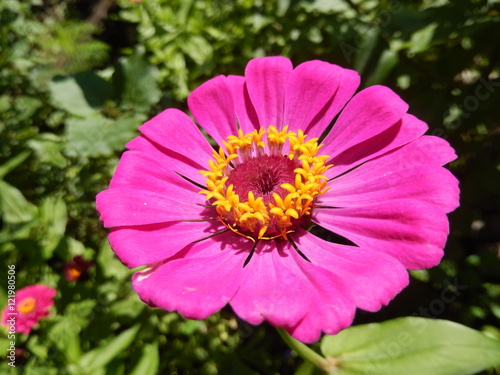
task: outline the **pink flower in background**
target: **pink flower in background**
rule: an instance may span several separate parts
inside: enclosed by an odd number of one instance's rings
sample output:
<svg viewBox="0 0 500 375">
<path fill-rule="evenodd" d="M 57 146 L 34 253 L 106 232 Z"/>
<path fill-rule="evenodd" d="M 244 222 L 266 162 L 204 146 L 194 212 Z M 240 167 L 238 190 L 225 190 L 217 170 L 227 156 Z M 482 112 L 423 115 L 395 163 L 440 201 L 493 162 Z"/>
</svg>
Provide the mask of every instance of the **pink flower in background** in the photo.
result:
<svg viewBox="0 0 500 375">
<path fill-rule="evenodd" d="M 43 318 L 49 315 L 49 311 L 54 303 L 54 298 L 56 294 L 56 290 L 48 286 L 40 284 L 35 284 L 16 291 L 15 298 L 15 306 L 6 306 L 2 313 L 2 325 L 9 327 L 9 319 L 13 316 L 15 317 L 15 321 L 16 333 L 20 333 L 29 334 L 34 326 Z M 10 315 L 9 313 L 16 313 L 16 315 Z"/>
<path fill-rule="evenodd" d="M 358 73 L 321 61 L 309 61 L 294 68 L 288 59 L 280 57 L 252 59 L 246 67 L 245 76 L 218 76 L 201 85 L 188 97 L 188 106 L 195 120 L 217 143 L 215 152 L 189 116 L 176 109 L 167 109 L 140 127 L 141 135 L 128 144 L 108 189 L 97 195 L 97 207 L 105 226 L 111 228 L 109 240 L 118 257 L 129 267 L 149 266 L 133 276 L 133 287 L 146 303 L 196 319 L 203 319 L 229 303 L 238 316 L 252 324 L 265 321 L 285 329 L 294 337 L 305 342 L 314 342 L 324 333 L 333 335 L 352 323 L 356 308 L 377 312 L 408 284 L 407 269 L 423 269 L 439 264 L 448 233 L 447 214 L 458 206 L 458 181 L 443 166 L 457 156 L 445 140 L 424 135 L 428 125 L 408 113 L 408 105 L 389 88 L 374 85 L 355 94 L 359 84 Z M 328 242 L 308 230 L 315 226 L 349 239 L 351 245 Z M 330 131 L 328 125 L 339 115 Z"/>
<path fill-rule="evenodd" d="M 85 260 L 82 256 L 74 256 L 71 262 L 66 262 L 64 265 L 64 273 L 66 281 L 82 281 L 88 279 L 88 273 L 89 269 L 93 266 L 93 263 Z"/>
</svg>

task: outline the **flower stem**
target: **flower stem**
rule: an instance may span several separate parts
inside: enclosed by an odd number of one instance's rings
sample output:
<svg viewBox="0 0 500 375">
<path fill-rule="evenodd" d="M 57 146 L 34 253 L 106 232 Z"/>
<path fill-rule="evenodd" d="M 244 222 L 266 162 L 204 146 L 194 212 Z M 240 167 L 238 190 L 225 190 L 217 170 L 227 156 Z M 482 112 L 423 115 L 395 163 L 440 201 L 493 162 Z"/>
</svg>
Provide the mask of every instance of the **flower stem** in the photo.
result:
<svg viewBox="0 0 500 375">
<path fill-rule="evenodd" d="M 301 357 L 305 360 L 310 362 L 319 368 L 327 372 L 331 369 L 331 363 L 324 357 L 319 354 L 303 343 L 293 338 L 285 329 L 277 327 L 277 331 L 288 346 L 293 350 Z"/>
</svg>

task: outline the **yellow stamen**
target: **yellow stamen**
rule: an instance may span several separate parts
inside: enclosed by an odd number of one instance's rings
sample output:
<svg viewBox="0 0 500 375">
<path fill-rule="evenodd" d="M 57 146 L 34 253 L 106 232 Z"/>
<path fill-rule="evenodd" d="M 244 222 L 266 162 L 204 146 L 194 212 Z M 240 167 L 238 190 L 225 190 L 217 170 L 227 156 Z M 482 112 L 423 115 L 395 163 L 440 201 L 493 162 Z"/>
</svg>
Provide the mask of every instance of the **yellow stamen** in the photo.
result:
<svg viewBox="0 0 500 375">
<path fill-rule="evenodd" d="M 269 126 L 267 130 L 263 128 L 244 134 L 240 129 L 237 135 L 228 136 L 226 141 L 223 141 L 225 151 L 221 148 L 213 154 L 213 159 L 208 161 L 209 170 L 199 171 L 206 179 L 207 189 L 201 191 L 216 209 L 220 220 L 228 229 L 253 241 L 260 239 L 271 239 L 281 237 L 287 240 L 287 234 L 293 232 L 295 221 L 306 215 L 310 215 L 316 198 L 328 191 L 327 178 L 324 174 L 332 165 L 324 165 L 330 157 L 326 155 L 317 155 L 322 145 L 317 143 L 318 138 L 308 139 L 301 129 L 297 133 L 289 131 L 287 126 L 280 130 L 273 126 Z M 256 197 L 253 191 L 249 191 L 247 197 L 240 197 L 235 191 L 235 186 L 231 183 L 228 187 L 226 183 L 234 167 L 250 159 L 262 156 L 267 149 L 271 156 L 286 156 L 297 163 L 294 180 L 280 185 L 288 193 L 283 197 L 276 193 L 272 195 L 273 202 L 264 203 L 263 197 Z M 288 154 L 283 155 L 282 150 L 287 141 L 289 145 Z"/>
<path fill-rule="evenodd" d="M 27 297 L 20 302 L 17 309 L 19 311 L 18 312 L 26 314 L 31 312 L 35 309 L 36 305 L 36 301 L 35 299 L 31 297 Z"/>
</svg>

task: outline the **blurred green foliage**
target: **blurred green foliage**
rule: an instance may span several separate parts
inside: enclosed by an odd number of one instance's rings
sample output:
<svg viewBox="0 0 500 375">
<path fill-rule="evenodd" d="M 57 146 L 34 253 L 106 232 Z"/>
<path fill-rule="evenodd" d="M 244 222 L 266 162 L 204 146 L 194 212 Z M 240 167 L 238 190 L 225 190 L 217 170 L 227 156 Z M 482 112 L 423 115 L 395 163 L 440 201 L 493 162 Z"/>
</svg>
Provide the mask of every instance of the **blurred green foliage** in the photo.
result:
<svg viewBox="0 0 500 375">
<path fill-rule="evenodd" d="M 106 188 L 126 142 L 135 136 L 139 125 L 166 106 L 186 109 L 185 100 L 190 91 L 202 82 L 218 74 L 242 74 L 248 60 L 257 56 L 285 55 L 297 63 L 317 58 L 358 70 L 363 77 L 362 85 L 384 84 L 396 90 L 410 105 L 410 111 L 430 124 L 429 133 L 447 138 L 460 156 L 450 167 L 461 182 L 461 207 L 451 215 L 451 231 L 444 262 L 433 270 L 412 272 L 412 285 L 379 313 L 358 312 L 356 324 L 415 314 L 450 319 L 500 338 L 500 124 L 496 106 L 500 102 L 500 2 L 473 0 L 441 1 L 353 0 L 196 0 L 116 0 L 3 0 L 0 4 L 0 264 L 16 264 L 17 288 L 41 282 L 57 288 L 55 313 L 27 337 L 18 337 L 17 347 L 23 350 L 17 362 L 24 374 L 290 374 L 299 362 L 269 326 L 251 327 L 225 310 L 203 321 L 193 321 L 145 306 L 131 289 L 129 280 L 132 273 L 112 255 L 94 207 L 95 194 Z M 64 277 L 63 266 L 78 254 L 95 263 L 87 280 L 67 282 Z M 456 292 L 454 300 L 437 309 L 444 291 Z M 0 307 L 6 304 L 6 281 L 0 281 Z M 1 360 L 0 373 L 17 373 Z M 8 341 L 2 330 L 0 344 L 2 350 Z"/>
</svg>

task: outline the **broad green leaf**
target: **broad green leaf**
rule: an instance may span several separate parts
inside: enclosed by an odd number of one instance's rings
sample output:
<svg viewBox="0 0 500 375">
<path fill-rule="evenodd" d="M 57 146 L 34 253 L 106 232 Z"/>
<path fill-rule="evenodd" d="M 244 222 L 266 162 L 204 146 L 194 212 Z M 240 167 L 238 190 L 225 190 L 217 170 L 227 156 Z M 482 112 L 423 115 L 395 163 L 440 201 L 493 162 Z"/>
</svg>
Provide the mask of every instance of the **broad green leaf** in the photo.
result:
<svg viewBox="0 0 500 375">
<path fill-rule="evenodd" d="M 323 373 L 311 362 L 309 361 L 303 361 L 302 363 L 297 369 L 294 373 L 294 375 L 314 375 Z"/>
<path fill-rule="evenodd" d="M 435 31 L 438 25 L 437 23 L 431 23 L 425 27 L 413 33 L 410 40 L 410 44 L 411 46 L 408 52 L 411 54 L 415 54 L 426 51 L 432 41 Z"/>
<path fill-rule="evenodd" d="M 49 82 L 49 91 L 51 95 L 52 101 L 55 105 L 71 114 L 84 117 L 92 115 L 96 113 L 95 109 L 91 107 L 85 96 L 84 92 L 74 77 L 70 77 L 66 78 L 56 78 Z"/>
<path fill-rule="evenodd" d="M 381 323 L 375 323 L 350 327 L 333 336 L 325 336 L 321 343 L 321 349 L 324 355 L 333 359 L 338 366 L 330 374 L 343 375 L 356 375 L 360 374 L 381 375 L 462 375 L 473 374 L 500 364 L 500 342 L 470 328 L 450 321 L 412 317 L 394 319 Z"/>
<path fill-rule="evenodd" d="M 32 220 L 36 212 L 36 207 L 26 200 L 22 193 L 18 189 L 4 181 L 0 180 L 0 209 L 4 223 L 15 224 L 24 223 Z"/>
<path fill-rule="evenodd" d="M 119 59 L 113 78 L 113 82 L 117 97 L 121 98 L 121 104 L 126 108 L 131 108 L 136 111 L 144 113 L 148 111 L 152 106 L 158 102 L 161 96 L 161 92 L 158 86 L 158 70 L 153 66 L 148 64 L 142 52 L 136 51 L 133 55 Z"/>
<path fill-rule="evenodd" d="M 61 168 L 63 168 L 69 163 L 63 154 L 64 145 L 61 138 L 57 135 L 52 133 L 42 133 L 27 141 L 27 145 L 35 152 L 37 157 L 42 163 L 46 163 Z"/>
<path fill-rule="evenodd" d="M 98 114 L 84 118 L 72 118 L 67 121 L 66 128 L 67 154 L 75 156 L 97 157 L 111 155 L 114 150 L 122 150 L 127 142 L 137 135 L 137 130 L 143 121 L 143 117 L 128 117 L 115 120 L 109 119 Z"/>
<path fill-rule="evenodd" d="M 84 354 L 79 362 L 81 368 L 86 369 L 90 374 L 95 369 L 101 368 L 105 366 L 115 358 L 124 352 L 133 342 L 140 328 L 139 323 L 131 328 L 128 329 L 120 334 L 115 338 L 106 343 L 102 346 L 92 350 Z"/>
<path fill-rule="evenodd" d="M 158 349 L 158 343 L 154 342 L 156 343 L 145 345 L 143 349 L 141 358 L 130 374 L 131 375 L 154 375 L 158 373 L 159 365 L 160 361 Z"/>
</svg>

